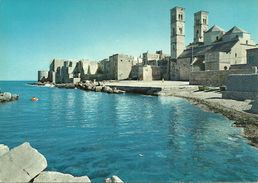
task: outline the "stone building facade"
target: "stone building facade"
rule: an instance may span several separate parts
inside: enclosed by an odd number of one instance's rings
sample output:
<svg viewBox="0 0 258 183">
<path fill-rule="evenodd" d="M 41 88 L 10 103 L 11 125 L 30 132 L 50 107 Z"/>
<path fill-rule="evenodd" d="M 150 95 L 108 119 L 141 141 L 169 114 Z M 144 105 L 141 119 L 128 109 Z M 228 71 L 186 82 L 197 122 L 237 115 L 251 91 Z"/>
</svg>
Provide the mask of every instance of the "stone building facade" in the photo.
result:
<svg viewBox="0 0 258 183">
<path fill-rule="evenodd" d="M 40 70 L 42 71 L 38 71 L 38 81 L 44 81 L 48 80 L 48 76 L 49 72 L 48 71 L 44 71 Z"/>
<path fill-rule="evenodd" d="M 206 11 L 199 11 L 194 14 L 194 43 L 196 43 L 203 42 L 204 40 L 204 34 L 208 29 L 208 12 Z"/>
<path fill-rule="evenodd" d="M 247 63 L 247 59 L 246 50 L 258 47 L 255 43 L 251 38 L 250 33 L 247 32 L 235 26 L 233 28 L 226 32 L 218 26 L 215 25 L 208 30 L 208 12 L 204 11 L 200 11 L 194 14 L 194 39 L 193 43 L 191 43 L 184 49 L 180 52 L 176 49 L 175 45 L 181 45 L 179 49 L 184 48 L 182 44 L 182 37 L 179 39 L 174 39 L 179 36 L 172 30 L 180 30 L 183 24 L 178 24 L 174 18 L 171 19 L 172 25 L 171 38 L 171 57 L 169 65 L 170 74 L 169 75 L 171 80 L 189 80 L 190 72 L 210 71 L 214 71 L 227 70 L 234 65 L 245 64 Z M 171 17 L 174 17 L 175 14 L 178 15 L 178 7 L 176 7 L 171 10 Z M 181 10 L 185 10 L 182 7 Z"/>
<path fill-rule="evenodd" d="M 134 61 L 134 57 L 132 56 L 127 55 L 123 54 L 115 54 L 109 57 L 109 61 L 110 67 L 109 65 L 110 79 L 113 80 L 121 80 L 128 79 L 130 75 L 132 68 L 132 66 L 136 64 Z"/>
</svg>

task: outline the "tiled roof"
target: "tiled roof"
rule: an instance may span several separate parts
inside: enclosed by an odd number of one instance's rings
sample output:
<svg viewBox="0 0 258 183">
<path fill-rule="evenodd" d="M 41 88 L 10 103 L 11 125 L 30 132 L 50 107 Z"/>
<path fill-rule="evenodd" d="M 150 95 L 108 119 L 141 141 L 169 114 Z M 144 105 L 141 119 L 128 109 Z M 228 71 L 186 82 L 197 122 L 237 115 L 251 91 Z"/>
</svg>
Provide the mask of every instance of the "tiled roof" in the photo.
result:
<svg viewBox="0 0 258 183">
<path fill-rule="evenodd" d="M 189 48 L 183 51 L 183 52 L 179 57 L 179 58 L 183 58 L 192 57 L 193 54 L 194 58 L 196 56 L 202 56 L 206 54 L 204 53 L 217 52 L 229 52 L 234 45 L 240 40 L 237 39 L 235 39 L 230 41 L 224 42 L 217 42 L 213 44 L 209 45 L 204 45 L 195 47 L 192 49 L 193 48 Z"/>
</svg>

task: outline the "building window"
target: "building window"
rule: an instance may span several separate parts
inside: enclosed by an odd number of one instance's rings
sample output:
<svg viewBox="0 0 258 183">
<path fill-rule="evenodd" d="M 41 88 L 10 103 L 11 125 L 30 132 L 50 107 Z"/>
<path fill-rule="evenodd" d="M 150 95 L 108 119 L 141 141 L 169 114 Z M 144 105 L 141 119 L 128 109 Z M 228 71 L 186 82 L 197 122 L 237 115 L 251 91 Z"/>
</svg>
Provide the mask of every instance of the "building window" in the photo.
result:
<svg viewBox="0 0 258 183">
<path fill-rule="evenodd" d="M 224 70 L 228 70 L 227 66 L 224 66 Z"/>
<path fill-rule="evenodd" d="M 207 25 L 205 24 L 207 24 L 207 20 L 205 19 L 203 19 L 203 24 Z"/>
<path fill-rule="evenodd" d="M 183 15 L 182 14 L 178 14 L 178 18 L 179 20 L 183 20 Z"/>
<path fill-rule="evenodd" d="M 179 28 L 179 33 L 182 34 L 183 34 L 183 29 L 181 28 Z"/>
<path fill-rule="evenodd" d="M 196 33 L 196 37 L 198 40 L 199 36 L 199 31 L 197 29 Z"/>
<path fill-rule="evenodd" d="M 248 45 L 248 40 L 246 40 L 246 44 Z"/>
<path fill-rule="evenodd" d="M 216 38 L 217 42 L 219 39 L 219 37 L 217 35 Z"/>
<path fill-rule="evenodd" d="M 175 36 L 176 35 L 175 30 L 175 28 L 173 28 L 173 36 Z"/>
<path fill-rule="evenodd" d="M 235 53 L 235 57 L 237 57 L 237 53 Z"/>
</svg>

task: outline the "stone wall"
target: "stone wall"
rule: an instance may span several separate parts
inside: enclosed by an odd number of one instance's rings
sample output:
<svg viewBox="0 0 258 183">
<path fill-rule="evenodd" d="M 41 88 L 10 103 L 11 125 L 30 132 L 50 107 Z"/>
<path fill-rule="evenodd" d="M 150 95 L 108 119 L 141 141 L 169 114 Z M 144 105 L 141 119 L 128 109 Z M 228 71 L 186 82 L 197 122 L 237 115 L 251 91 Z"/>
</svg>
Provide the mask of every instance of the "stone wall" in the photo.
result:
<svg viewBox="0 0 258 183">
<path fill-rule="evenodd" d="M 258 66 L 258 48 L 253 48 L 255 49 L 251 49 L 247 50 L 247 61 L 248 65 L 254 66 Z"/>
<path fill-rule="evenodd" d="M 189 84 L 192 85 L 197 85 L 216 86 L 221 86 L 226 84 L 227 77 L 231 74 L 248 74 L 255 73 L 257 69 L 253 67 L 254 68 L 248 69 L 230 70 L 211 71 L 205 71 L 195 72 L 191 72 L 190 75 Z"/>
<path fill-rule="evenodd" d="M 233 75 L 229 75 L 226 82 L 226 92 L 225 90 L 222 94 L 223 99 L 224 98 L 234 99 L 237 100 L 256 99 L 258 96 L 258 74 L 231 74 Z"/>
<path fill-rule="evenodd" d="M 155 80 L 159 80 L 163 79 L 161 77 L 161 71 L 159 66 L 155 66 L 148 65 L 144 66 L 139 67 L 138 74 L 138 78 L 139 80 L 150 81 Z"/>
<path fill-rule="evenodd" d="M 189 75 L 191 71 L 191 67 L 190 62 L 191 64 L 191 58 L 180 58 L 179 60 L 178 58 L 177 65 L 179 72 L 179 80 L 182 81 L 188 81 L 189 79 Z"/>
</svg>

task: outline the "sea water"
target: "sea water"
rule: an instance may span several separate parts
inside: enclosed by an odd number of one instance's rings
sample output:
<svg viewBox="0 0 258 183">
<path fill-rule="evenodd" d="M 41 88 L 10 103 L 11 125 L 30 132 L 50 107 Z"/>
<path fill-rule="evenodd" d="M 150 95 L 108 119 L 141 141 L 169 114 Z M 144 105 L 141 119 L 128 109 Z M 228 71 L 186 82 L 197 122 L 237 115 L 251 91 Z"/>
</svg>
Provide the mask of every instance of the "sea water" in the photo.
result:
<svg viewBox="0 0 258 183">
<path fill-rule="evenodd" d="M 31 86 L 23 82 L 6 82 L 0 81 L 0 90 L 20 94 L 20 100 L 8 103 L 0 104 L 0 142 L 12 148 L 27 141 L 47 158 L 48 164 L 47 170 L 68 173 L 78 176 L 88 175 L 92 182 L 101 182 L 112 175 L 117 175 L 126 182 L 160 182 L 183 181 L 258 181 L 258 150 L 248 144 L 246 139 L 240 136 L 242 130 L 231 126 L 233 122 L 218 114 L 204 111 L 183 99 L 172 97 L 157 97 L 141 95 L 125 94 L 119 95 L 84 91 L 76 89 L 65 89 Z M 33 96 L 40 98 L 37 102 L 30 101 Z"/>
</svg>

